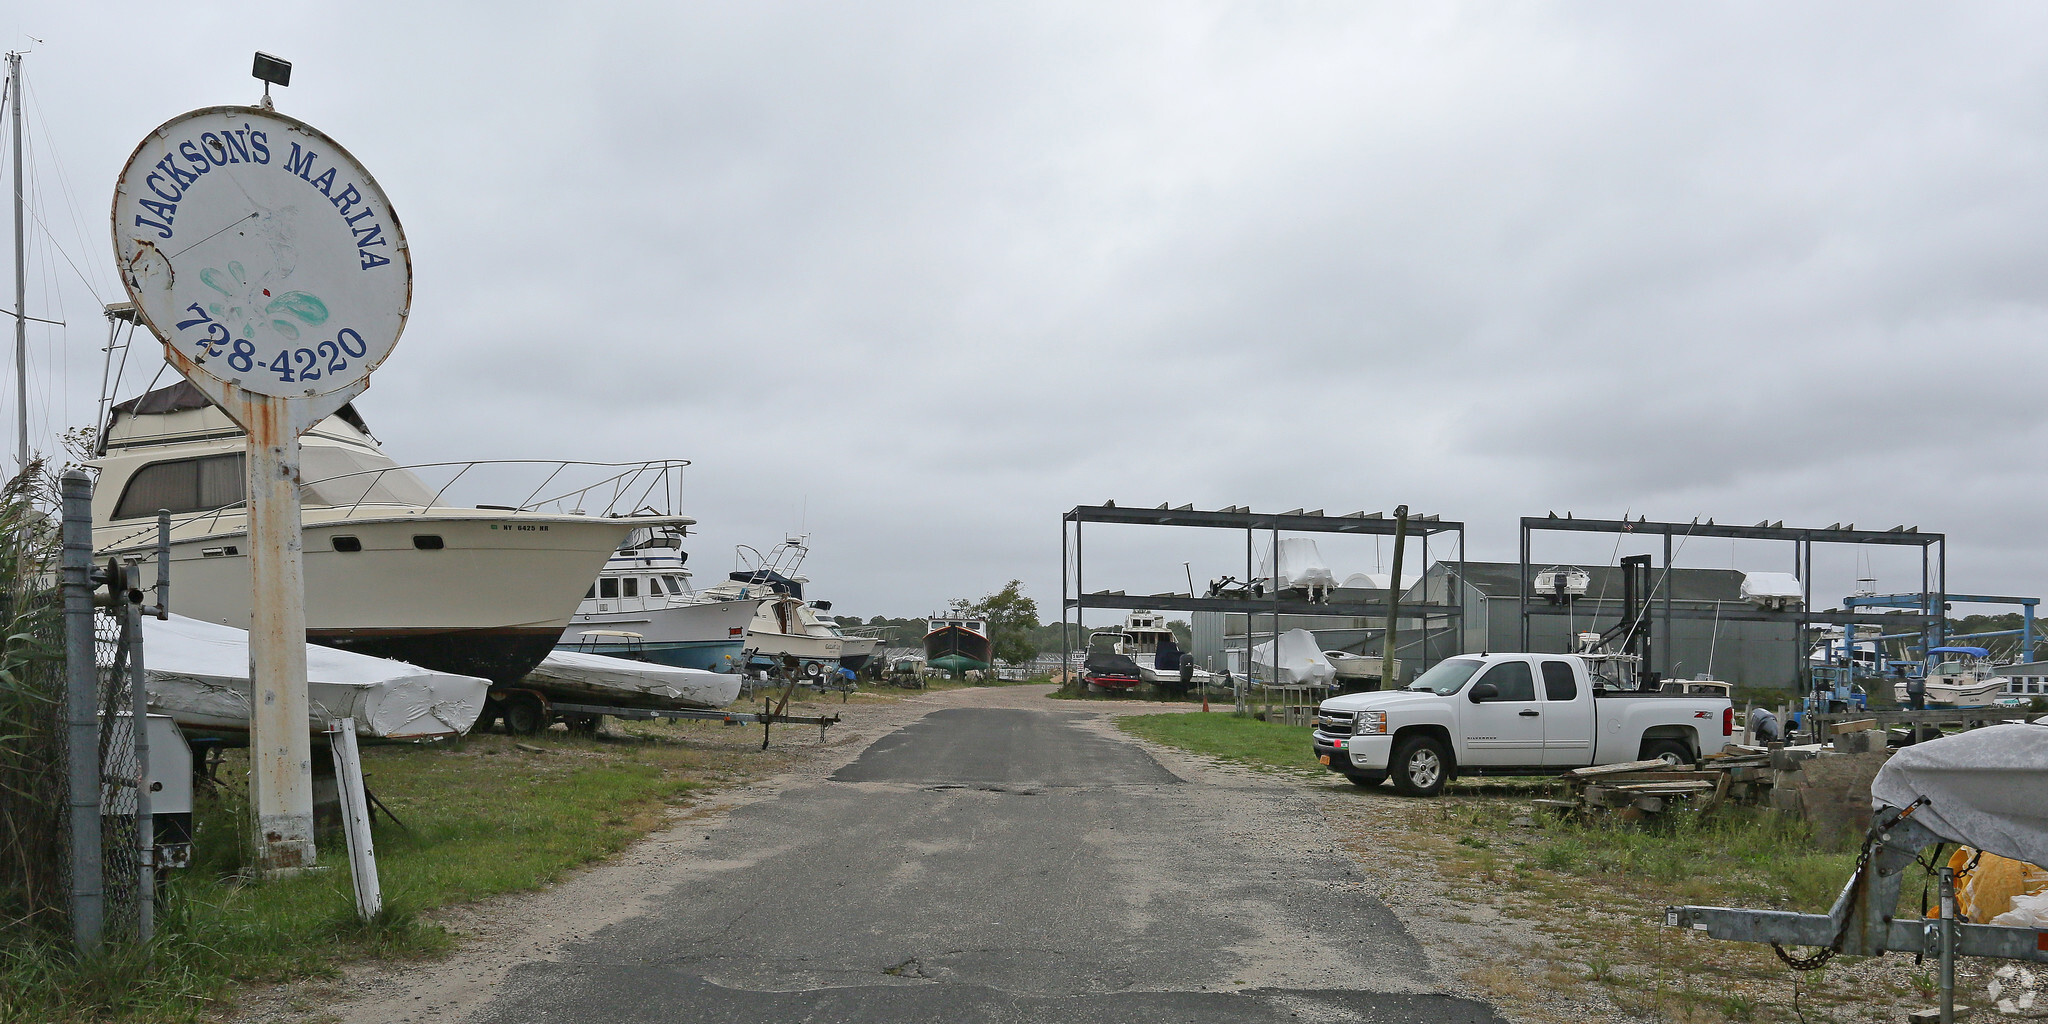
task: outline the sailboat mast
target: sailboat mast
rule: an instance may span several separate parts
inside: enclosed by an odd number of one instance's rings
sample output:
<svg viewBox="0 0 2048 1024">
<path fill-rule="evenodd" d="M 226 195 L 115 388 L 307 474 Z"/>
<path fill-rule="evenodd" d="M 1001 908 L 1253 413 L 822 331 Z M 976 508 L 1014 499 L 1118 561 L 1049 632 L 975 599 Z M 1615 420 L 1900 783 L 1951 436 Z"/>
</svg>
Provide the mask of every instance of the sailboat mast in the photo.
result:
<svg viewBox="0 0 2048 1024">
<path fill-rule="evenodd" d="M 9 89 L 11 94 L 12 146 L 14 177 L 13 208 L 13 225 L 15 292 L 14 318 L 17 389 L 18 467 L 25 468 L 29 460 L 26 367 L 25 256 L 24 225 L 24 188 L 22 126 L 23 93 L 21 74 L 21 52 L 9 52 Z"/>
</svg>

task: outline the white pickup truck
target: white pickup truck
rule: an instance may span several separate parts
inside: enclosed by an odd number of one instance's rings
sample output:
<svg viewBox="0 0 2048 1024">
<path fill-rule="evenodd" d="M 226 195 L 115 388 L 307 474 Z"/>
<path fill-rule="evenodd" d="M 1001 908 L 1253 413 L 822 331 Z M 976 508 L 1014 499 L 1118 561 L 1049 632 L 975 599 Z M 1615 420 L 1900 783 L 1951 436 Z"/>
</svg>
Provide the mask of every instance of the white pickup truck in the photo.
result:
<svg viewBox="0 0 2048 1024">
<path fill-rule="evenodd" d="M 1402 690 L 1356 693 L 1322 702 L 1312 740 L 1319 762 L 1362 786 L 1376 786 L 1390 777 L 1398 790 L 1408 795 L 1433 796 L 1456 774 L 1548 774 L 1574 768 L 1656 758 L 1687 764 L 1718 750 L 1733 737 L 1733 708 L 1728 698 L 1613 690 L 1590 672 L 1585 658 L 1572 655 L 1510 653 L 1457 656 L 1437 664 Z"/>
</svg>

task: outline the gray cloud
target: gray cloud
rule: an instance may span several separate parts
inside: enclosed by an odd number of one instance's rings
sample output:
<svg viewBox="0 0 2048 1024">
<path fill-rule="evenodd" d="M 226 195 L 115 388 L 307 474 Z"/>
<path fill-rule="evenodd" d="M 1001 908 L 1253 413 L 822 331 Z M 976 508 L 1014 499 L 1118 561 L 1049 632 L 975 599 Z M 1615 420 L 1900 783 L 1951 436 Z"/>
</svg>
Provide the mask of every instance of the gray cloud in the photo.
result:
<svg viewBox="0 0 2048 1024">
<path fill-rule="evenodd" d="M 1474 556 L 1512 557 L 1515 516 L 1571 507 L 1581 514 L 1913 524 L 1953 533 L 1952 579 L 1975 590 L 2037 590 L 2048 561 L 2035 521 L 2043 427 L 2031 397 L 2042 370 L 2048 11 L 2029 5 L 1586 6 L 1181 4 L 996 7 L 904 5 L 369 6 L 346 32 L 317 10 L 274 12 L 258 25 L 203 4 L 177 23 L 130 3 L 16 12 L 10 26 L 46 39 L 28 63 L 53 152 L 93 224 L 121 159 L 146 130 L 185 108 L 252 98 L 245 53 L 263 47 L 299 61 L 281 106 L 328 130 L 375 170 L 404 217 L 417 265 L 417 303 L 406 338 L 360 404 L 397 458 L 687 456 L 703 566 L 801 527 L 815 532 L 814 576 L 845 612 L 904 614 L 1022 577 L 1044 603 L 1057 594 L 1056 516 L 1083 501 L 1382 509 L 1401 502 L 1473 522 Z M 40 427 L 89 417 L 97 329 L 51 334 L 38 364 L 62 373 Z M 1168 535 L 1101 564 L 1164 590 L 1200 543 Z M 74 245 L 112 291 L 104 231 Z M 83 288 L 51 278 L 74 323 L 94 321 Z M 1775 556 L 1713 549 L 1704 565 Z"/>
</svg>

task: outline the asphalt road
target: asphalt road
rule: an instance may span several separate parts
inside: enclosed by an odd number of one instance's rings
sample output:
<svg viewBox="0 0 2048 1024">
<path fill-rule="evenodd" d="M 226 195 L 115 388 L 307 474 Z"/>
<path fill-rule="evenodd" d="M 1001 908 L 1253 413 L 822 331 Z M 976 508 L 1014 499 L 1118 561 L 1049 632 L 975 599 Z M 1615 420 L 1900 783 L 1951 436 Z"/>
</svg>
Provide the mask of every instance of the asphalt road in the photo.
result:
<svg viewBox="0 0 2048 1024">
<path fill-rule="evenodd" d="M 556 957 L 518 965 L 473 1020 L 493 1022 L 843 1022 L 1152 1021 L 1471 1022 L 1500 1020 L 1485 1004 L 1439 994 L 1419 948 L 1387 910 L 1360 891 L 1352 865 L 1328 849 L 1303 853 L 1302 824 L 1266 787 L 1231 791 L 1188 783 L 1086 713 L 994 709 L 940 710 L 880 740 L 827 781 L 742 808 L 701 843 L 702 872 L 649 903 L 653 910 L 600 931 Z"/>
</svg>

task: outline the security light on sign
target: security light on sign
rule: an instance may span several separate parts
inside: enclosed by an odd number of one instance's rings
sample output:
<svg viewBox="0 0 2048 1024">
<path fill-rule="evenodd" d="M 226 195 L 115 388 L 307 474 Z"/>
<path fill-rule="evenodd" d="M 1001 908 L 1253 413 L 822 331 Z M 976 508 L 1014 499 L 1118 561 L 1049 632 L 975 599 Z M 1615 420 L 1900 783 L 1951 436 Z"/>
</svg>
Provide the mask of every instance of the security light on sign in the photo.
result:
<svg viewBox="0 0 2048 1024">
<path fill-rule="evenodd" d="M 253 56 L 252 76 L 265 83 L 263 105 L 267 108 L 272 106 L 268 88 L 273 84 L 282 87 L 289 87 L 292 67 L 291 62 L 278 57 L 258 51 Z"/>
</svg>

